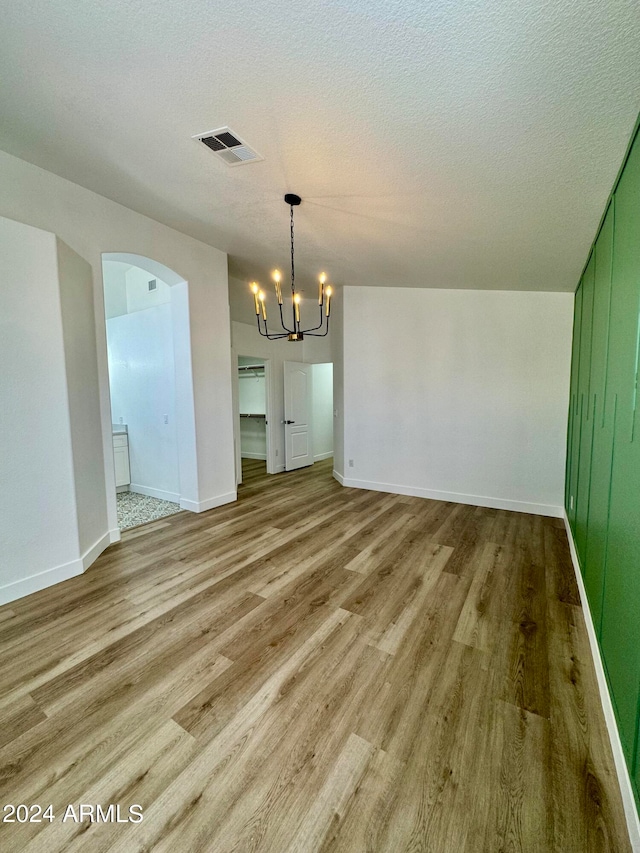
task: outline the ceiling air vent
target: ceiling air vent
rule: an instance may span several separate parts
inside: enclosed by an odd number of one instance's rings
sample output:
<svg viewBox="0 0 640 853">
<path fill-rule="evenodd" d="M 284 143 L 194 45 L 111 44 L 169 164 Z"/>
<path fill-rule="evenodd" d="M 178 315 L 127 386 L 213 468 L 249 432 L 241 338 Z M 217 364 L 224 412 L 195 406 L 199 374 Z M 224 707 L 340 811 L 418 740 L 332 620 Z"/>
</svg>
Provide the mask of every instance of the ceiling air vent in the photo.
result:
<svg viewBox="0 0 640 853">
<path fill-rule="evenodd" d="M 234 166 L 265 159 L 242 141 L 239 136 L 227 127 L 218 129 L 192 137 L 200 141 L 210 149 L 229 165 Z"/>
</svg>

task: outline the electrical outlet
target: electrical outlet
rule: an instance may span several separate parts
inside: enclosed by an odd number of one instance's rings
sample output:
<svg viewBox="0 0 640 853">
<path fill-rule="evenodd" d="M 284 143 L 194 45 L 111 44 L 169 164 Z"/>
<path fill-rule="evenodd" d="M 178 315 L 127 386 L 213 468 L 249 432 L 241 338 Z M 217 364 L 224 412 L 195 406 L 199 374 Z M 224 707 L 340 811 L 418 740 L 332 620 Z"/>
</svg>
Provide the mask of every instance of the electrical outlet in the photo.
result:
<svg viewBox="0 0 640 853">
<path fill-rule="evenodd" d="M 164 414 L 163 418 L 165 426 L 166 425 L 167 425 L 169 421 L 168 416 L 168 414 Z"/>
<path fill-rule="evenodd" d="M 278 457 L 279 453 L 278 449 L 276 449 L 275 452 L 275 456 Z"/>
<path fill-rule="evenodd" d="M 353 459 L 349 459 L 348 462 L 348 466 L 351 468 L 355 467 L 354 466 L 354 461 Z"/>
<path fill-rule="evenodd" d="M 123 424 L 123 417 L 119 417 L 119 423 L 122 424 Z"/>
</svg>

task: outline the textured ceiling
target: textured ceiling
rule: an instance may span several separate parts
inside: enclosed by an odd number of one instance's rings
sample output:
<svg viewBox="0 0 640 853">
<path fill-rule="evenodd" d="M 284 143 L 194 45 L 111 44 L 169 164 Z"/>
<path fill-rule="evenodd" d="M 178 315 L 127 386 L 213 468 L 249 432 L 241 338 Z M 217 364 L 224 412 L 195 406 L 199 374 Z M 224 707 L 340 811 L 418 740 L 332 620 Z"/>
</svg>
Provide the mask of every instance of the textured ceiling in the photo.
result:
<svg viewBox="0 0 640 853">
<path fill-rule="evenodd" d="M 228 252 L 234 279 L 265 278 L 273 265 L 287 267 L 288 209 L 281 199 L 285 190 L 299 193 L 305 201 L 296 214 L 298 271 L 302 281 L 324 267 L 337 284 L 520 289 L 573 290 L 640 109 L 640 11 L 637 1 L 577 0 L 357 0 L 212 3 L 208 0 L 100 0 L 34 0 L 3 4 L 0 34 L 0 147 Z M 231 169 L 191 136 L 227 124 L 266 159 Z"/>
</svg>

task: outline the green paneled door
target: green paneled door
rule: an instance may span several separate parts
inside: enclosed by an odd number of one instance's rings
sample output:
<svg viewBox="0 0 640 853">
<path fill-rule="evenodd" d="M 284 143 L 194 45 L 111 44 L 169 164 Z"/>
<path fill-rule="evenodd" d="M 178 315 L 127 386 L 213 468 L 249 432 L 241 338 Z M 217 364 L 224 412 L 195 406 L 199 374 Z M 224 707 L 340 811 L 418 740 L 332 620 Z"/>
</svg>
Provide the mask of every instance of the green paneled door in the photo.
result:
<svg viewBox="0 0 640 853">
<path fill-rule="evenodd" d="M 567 476 L 568 494 L 566 503 L 568 516 L 572 528 L 575 533 L 576 502 L 579 458 L 580 436 L 580 400 L 578 391 L 579 377 L 582 306 L 583 287 L 581 282 L 575 295 L 574 313 L 573 344 L 571 378 L 571 390 L 569 428 L 569 464 L 567 468 Z"/>
<path fill-rule="evenodd" d="M 594 291 L 595 254 L 593 251 L 582 280 L 582 308 L 578 387 L 579 411 L 579 441 L 578 474 L 576 483 L 574 537 L 583 573 L 585 569 L 587 530 L 587 522 L 589 506 L 589 491 L 591 460 L 591 449 L 593 430 L 593 417 L 590 392 L 592 335 Z"/>
<path fill-rule="evenodd" d="M 624 749 L 631 766 L 637 726 L 638 688 L 640 681 L 640 430 L 636 415 L 636 383 L 640 298 L 640 144 L 636 141 L 615 194 L 615 211 L 609 351 L 607 378 L 607 398 L 615 401 L 614 446 L 605 577 L 602 612 L 601 643 Z"/>
<path fill-rule="evenodd" d="M 595 271 L 591 355 L 590 402 L 592 441 L 586 555 L 583 564 L 585 583 L 594 624 L 599 635 L 602 605 L 605 556 L 609 509 L 609 496 L 613 443 L 613 395 L 605 402 L 607 365 L 609 346 L 609 326 L 614 214 L 614 203 L 612 200 L 595 246 Z"/>
</svg>

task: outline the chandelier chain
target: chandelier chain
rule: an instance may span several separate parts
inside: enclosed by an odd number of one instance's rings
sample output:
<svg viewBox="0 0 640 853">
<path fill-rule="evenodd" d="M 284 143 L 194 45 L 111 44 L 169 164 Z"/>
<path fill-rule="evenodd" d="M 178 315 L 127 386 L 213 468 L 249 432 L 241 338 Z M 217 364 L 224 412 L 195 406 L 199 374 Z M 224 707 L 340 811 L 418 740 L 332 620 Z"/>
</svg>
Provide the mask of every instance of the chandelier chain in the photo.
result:
<svg viewBox="0 0 640 853">
<path fill-rule="evenodd" d="M 294 215 L 293 204 L 290 207 L 290 223 L 291 245 L 291 283 L 292 293 L 296 292 L 295 291 L 295 287 L 294 280 L 295 282 L 294 259 Z"/>
</svg>

